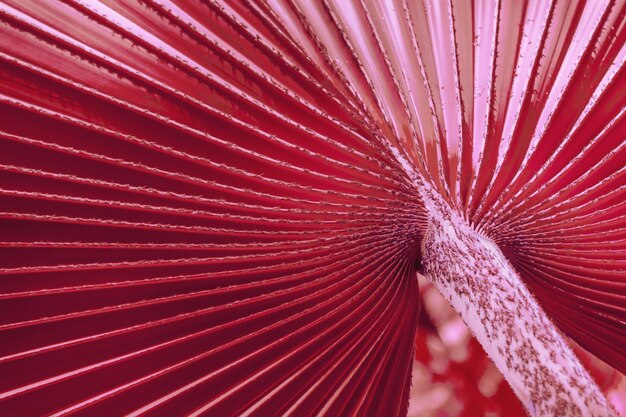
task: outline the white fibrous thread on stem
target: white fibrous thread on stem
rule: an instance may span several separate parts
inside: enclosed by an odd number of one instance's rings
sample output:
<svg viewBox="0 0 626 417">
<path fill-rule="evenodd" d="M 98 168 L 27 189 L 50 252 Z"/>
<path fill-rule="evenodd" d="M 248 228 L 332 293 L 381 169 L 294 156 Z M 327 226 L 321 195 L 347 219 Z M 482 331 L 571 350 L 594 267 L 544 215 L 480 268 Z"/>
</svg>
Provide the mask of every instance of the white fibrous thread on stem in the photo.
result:
<svg viewBox="0 0 626 417">
<path fill-rule="evenodd" d="M 431 193 L 426 199 L 430 220 L 422 245 L 424 275 L 431 281 L 458 312 L 502 373 L 531 416 L 550 417 L 613 417 L 616 413 L 554 325 L 525 285 L 520 277 L 495 244 L 472 229 L 439 198 Z"/>
</svg>

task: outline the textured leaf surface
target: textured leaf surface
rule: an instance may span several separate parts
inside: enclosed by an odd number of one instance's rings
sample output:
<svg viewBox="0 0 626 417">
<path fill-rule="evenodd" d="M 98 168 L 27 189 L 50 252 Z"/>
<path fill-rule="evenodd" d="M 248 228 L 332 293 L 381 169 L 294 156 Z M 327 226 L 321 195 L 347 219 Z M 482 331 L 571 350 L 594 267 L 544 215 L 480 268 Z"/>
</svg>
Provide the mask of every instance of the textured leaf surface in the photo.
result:
<svg viewBox="0 0 626 417">
<path fill-rule="evenodd" d="M 554 2 L 368 1 L 171 1 L 3 0 L 0 4 L 0 241 L 1 249 L 0 312 L 0 415 L 38 415 L 51 412 L 91 415 L 134 414 L 279 415 L 405 415 L 418 310 L 417 279 L 421 233 L 428 224 L 417 187 L 425 180 L 473 227 L 498 244 L 559 327 L 581 345 L 620 370 L 626 372 L 626 280 L 625 1 Z"/>
</svg>

